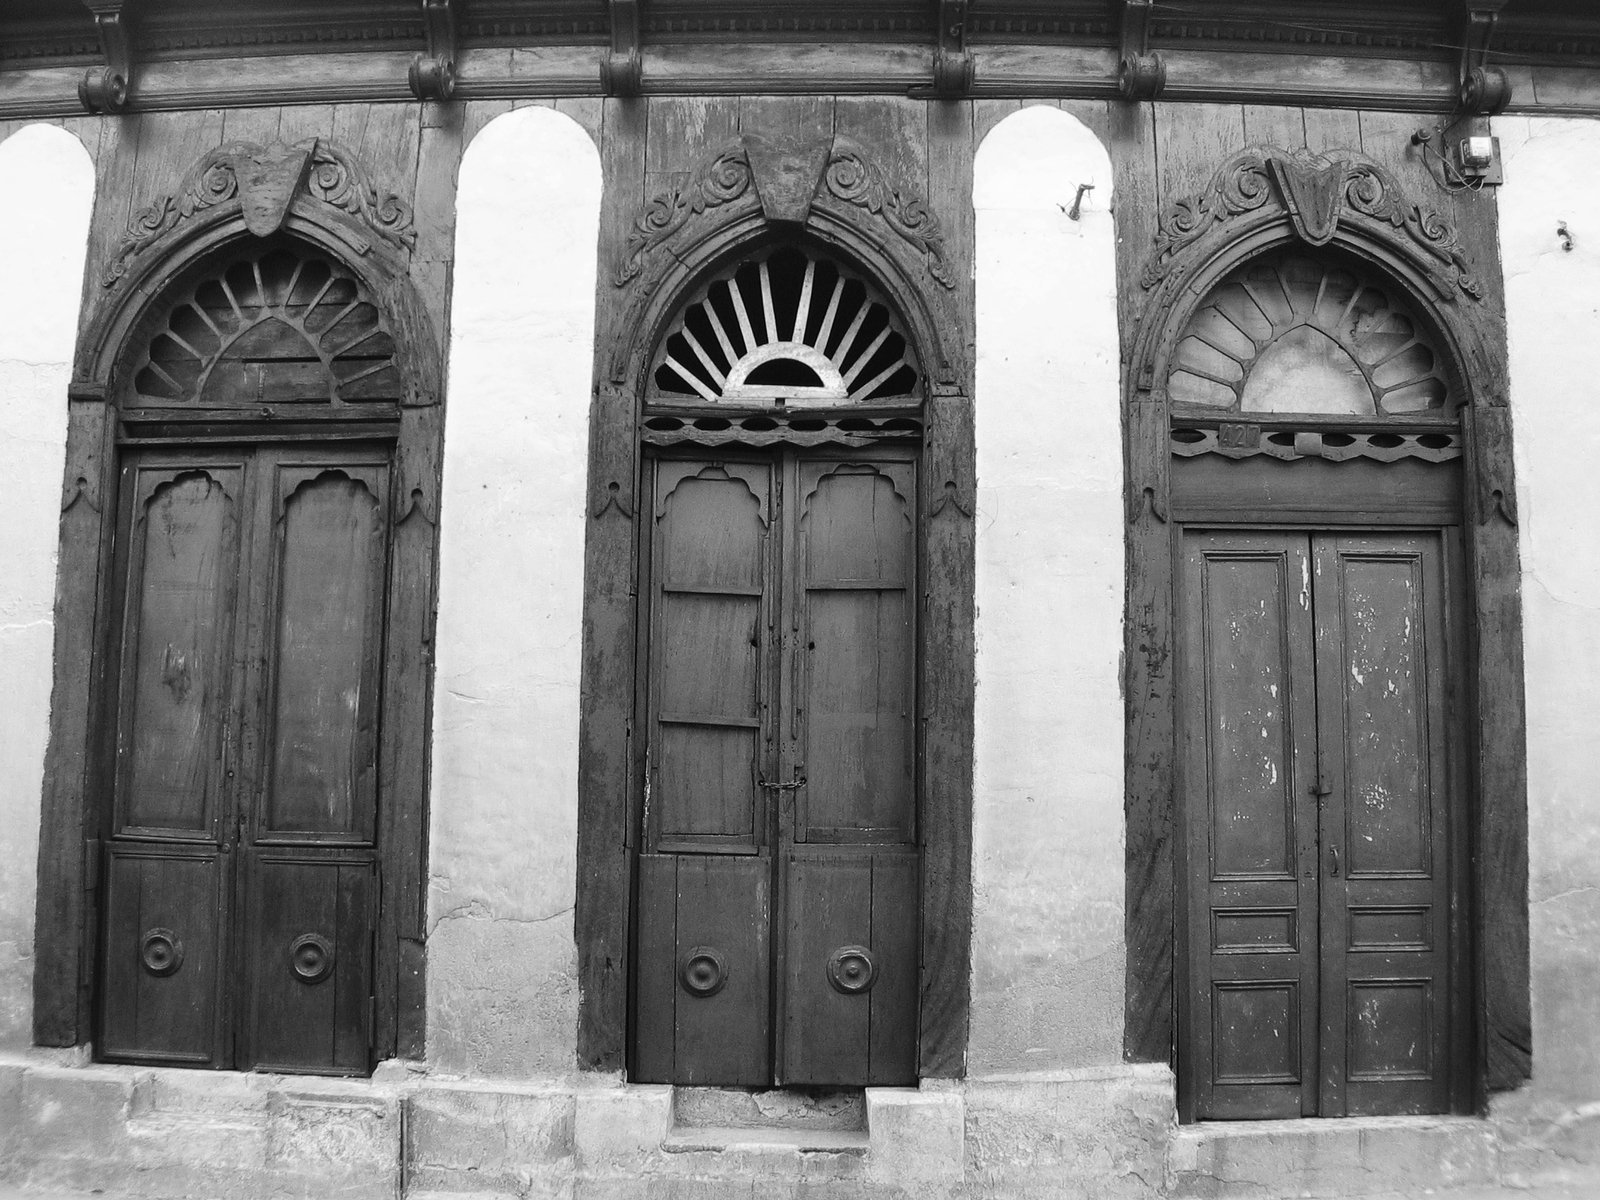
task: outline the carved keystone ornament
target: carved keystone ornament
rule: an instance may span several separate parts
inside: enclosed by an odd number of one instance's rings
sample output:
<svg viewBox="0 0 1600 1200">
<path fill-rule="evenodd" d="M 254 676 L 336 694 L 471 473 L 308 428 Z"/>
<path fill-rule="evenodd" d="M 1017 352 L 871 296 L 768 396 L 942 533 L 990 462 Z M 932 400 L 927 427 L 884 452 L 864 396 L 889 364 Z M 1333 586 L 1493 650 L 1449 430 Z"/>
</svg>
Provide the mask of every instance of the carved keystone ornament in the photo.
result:
<svg viewBox="0 0 1600 1200">
<path fill-rule="evenodd" d="M 382 193 L 349 155 L 327 143 L 313 137 L 292 146 L 233 143 L 209 152 L 192 168 L 178 192 L 158 199 L 134 216 L 100 282 L 109 289 L 127 274 L 134 259 L 186 222 L 207 211 L 237 207 L 249 231 L 260 238 L 271 235 L 283 226 L 293 205 L 302 198 L 336 209 L 362 223 L 371 233 L 397 248 L 412 249 L 416 240 L 411 207 L 393 193 Z M 356 248 L 364 254 L 370 246 Z"/>
</svg>

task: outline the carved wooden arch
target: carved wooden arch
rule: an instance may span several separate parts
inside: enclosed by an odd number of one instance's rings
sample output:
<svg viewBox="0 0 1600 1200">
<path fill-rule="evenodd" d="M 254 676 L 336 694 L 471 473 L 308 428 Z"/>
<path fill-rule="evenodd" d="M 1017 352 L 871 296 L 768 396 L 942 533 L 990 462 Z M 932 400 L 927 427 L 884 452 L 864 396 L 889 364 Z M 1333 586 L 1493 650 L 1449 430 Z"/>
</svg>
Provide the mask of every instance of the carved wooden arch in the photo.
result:
<svg viewBox="0 0 1600 1200">
<path fill-rule="evenodd" d="M 580 993 L 578 1062 L 582 1068 L 614 1071 L 626 1068 L 631 833 L 627 824 L 637 627 L 635 600 L 642 455 L 638 419 L 655 352 L 682 305 L 722 267 L 755 248 L 795 239 L 828 253 L 872 283 L 900 320 L 921 373 L 924 588 L 922 706 L 926 763 L 923 877 L 923 952 L 918 1073 L 925 1077 L 957 1077 L 965 1073 L 969 996 L 974 530 L 975 480 L 969 357 L 963 342 L 970 296 L 963 278 L 971 247 L 947 244 L 945 227 L 920 195 L 884 171 L 870 150 L 828 131 L 811 138 L 746 132 L 703 159 L 685 183 L 651 198 L 638 210 L 610 214 L 629 233 L 612 263 L 603 263 L 590 448 L 579 786 L 577 933 Z"/>
<path fill-rule="evenodd" d="M 197 161 L 176 193 L 161 197 L 133 216 L 109 262 L 91 265 L 99 285 L 79 341 L 74 378 L 74 395 L 113 396 L 131 330 L 183 279 L 245 240 L 285 235 L 329 257 L 350 272 L 380 312 L 396 343 L 396 363 L 406 383 L 408 407 L 438 403 L 442 370 L 438 339 L 407 273 L 415 238 L 410 207 L 395 194 L 382 192 L 353 159 L 331 143 L 315 138 L 290 146 L 235 143 L 213 150 Z"/>
<path fill-rule="evenodd" d="M 95 909 L 88 901 L 96 859 L 85 847 L 98 835 L 100 741 L 97 649 L 105 620 L 116 512 L 118 406 L 141 325 L 178 287 L 253 239 L 289 240 L 327 258 L 355 281 L 391 336 L 403 387 L 402 403 L 369 426 L 374 436 L 392 440 L 396 500 L 390 554 L 381 773 L 394 783 L 381 818 L 380 843 L 396 851 L 385 863 L 376 960 L 375 1054 L 421 1058 L 425 1026 L 424 892 L 430 665 L 426 652 L 435 586 L 443 371 L 439 340 L 409 273 L 414 234 L 410 206 L 375 184 L 350 156 L 324 140 L 310 139 L 292 146 L 232 143 L 201 156 L 176 189 L 137 213 L 103 260 L 89 263 L 91 293 L 78 340 L 71 388 L 60 542 L 53 701 L 40 841 L 34 984 L 34 1040 L 40 1045 L 71 1046 L 90 1038 Z M 272 437 L 269 416 L 247 430 L 252 438 Z"/>
<path fill-rule="evenodd" d="M 863 149 L 843 138 L 808 146 L 773 147 L 748 134 L 706 159 L 684 187 L 651 199 L 637 217 L 612 281 L 624 290 L 623 315 L 606 374 L 615 385 L 643 378 L 649 357 L 685 297 L 722 265 L 759 244 L 798 235 L 839 256 L 876 285 L 905 324 L 929 386 L 953 382 L 959 364 L 947 344 L 957 324 L 949 304 L 955 281 L 947 261 L 943 227 L 934 213 L 901 182 L 888 178 Z"/>
<path fill-rule="evenodd" d="M 1167 1061 L 1174 1051 L 1173 999 L 1175 750 L 1173 528 L 1168 519 L 1169 411 L 1167 372 L 1192 315 L 1229 271 L 1284 245 L 1333 246 L 1366 263 L 1394 284 L 1436 336 L 1465 436 L 1464 536 L 1469 580 L 1469 686 L 1476 789 L 1471 803 L 1473 940 L 1468 967 L 1476 972 L 1480 1085 L 1491 1090 L 1515 1087 L 1531 1074 L 1528 954 L 1526 780 L 1518 553 L 1503 314 L 1490 261 L 1480 274 L 1449 218 L 1420 204 L 1383 166 L 1352 150 L 1315 154 L 1254 145 L 1226 160 L 1203 191 L 1167 206 L 1139 283 L 1147 292 L 1125 376 L 1129 579 L 1125 653 L 1130 738 L 1127 755 L 1127 971 L 1125 1053 L 1132 1059 Z M 1493 242 L 1473 249 L 1492 258 Z"/>
</svg>

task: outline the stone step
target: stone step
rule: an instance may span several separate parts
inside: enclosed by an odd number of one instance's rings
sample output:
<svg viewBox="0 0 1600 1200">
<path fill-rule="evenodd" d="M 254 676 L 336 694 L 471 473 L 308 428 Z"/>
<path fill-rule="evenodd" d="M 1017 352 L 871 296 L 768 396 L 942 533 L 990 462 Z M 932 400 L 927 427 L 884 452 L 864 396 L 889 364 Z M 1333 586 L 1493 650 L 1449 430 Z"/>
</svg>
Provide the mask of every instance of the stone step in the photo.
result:
<svg viewBox="0 0 1600 1200">
<path fill-rule="evenodd" d="M 1498 1142 L 1492 1125 L 1470 1116 L 1204 1123 L 1178 1128 L 1169 1146 L 1170 1196 L 1177 1200 L 1273 1200 L 1283 1197 L 1373 1197 L 1399 1194 L 1414 1195 L 1495 1184 L 1498 1174 Z"/>
<path fill-rule="evenodd" d="M 673 1119 L 675 1128 L 687 1129 L 704 1128 L 792 1130 L 823 1130 L 865 1132 L 867 1126 L 865 1098 L 861 1090 L 847 1091 L 812 1092 L 789 1089 L 756 1090 L 703 1087 L 676 1087 L 673 1098 Z"/>
</svg>

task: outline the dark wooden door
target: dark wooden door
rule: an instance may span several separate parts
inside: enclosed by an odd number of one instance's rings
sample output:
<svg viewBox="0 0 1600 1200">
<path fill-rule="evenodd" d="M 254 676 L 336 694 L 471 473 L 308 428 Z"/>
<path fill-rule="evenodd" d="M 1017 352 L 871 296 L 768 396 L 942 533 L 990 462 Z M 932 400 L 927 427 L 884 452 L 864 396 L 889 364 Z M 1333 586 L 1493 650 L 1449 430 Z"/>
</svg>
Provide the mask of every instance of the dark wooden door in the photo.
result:
<svg viewBox="0 0 1600 1200">
<path fill-rule="evenodd" d="M 634 1075 L 638 1080 L 723 1085 L 907 1083 L 915 1077 L 919 860 L 916 844 L 915 611 L 915 462 L 910 453 L 879 450 L 846 455 L 820 452 L 657 459 L 653 464 L 651 536 L 645 555 L 648 654 L 641 705 L 645 737 L 635 931 Z"/>
<path fill-rule="evenodd" d="M 1462 815 L 1459 743 L 1448 707 L 1453 674 L 1445 536 L 1439 533 L 1188 532 L 1182 572 L 1182 746 L 1188 987 L 1180 999 L 1180 1079 L 1185 1114 L 1203 1119 L 1440 1112 L 1452 1109 L 1464 1070 L 1455 880 Z"/>
<path fill-rule="evenodd" d="M 109 724 L 116 729 L 103 877 L 101 1053 L 110 1060 L 356 1074 L 368 1070 L 377 892 L 378 726 L 390 502 L 388 452 L 264 447 L 230 451 L 153 451 L 130 454 L 123 466 L 117 561 L 120 579 Z"/>
</svg>

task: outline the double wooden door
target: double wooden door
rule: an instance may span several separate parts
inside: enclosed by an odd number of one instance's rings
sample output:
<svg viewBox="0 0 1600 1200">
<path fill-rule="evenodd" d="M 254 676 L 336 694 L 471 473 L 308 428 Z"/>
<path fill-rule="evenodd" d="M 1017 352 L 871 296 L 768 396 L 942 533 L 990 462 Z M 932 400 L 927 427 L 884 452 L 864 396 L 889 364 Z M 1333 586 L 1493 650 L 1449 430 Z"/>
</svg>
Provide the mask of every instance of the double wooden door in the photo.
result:
<svg viewBox="0 0 1600 1200">
<path fill-rule="evenodd" d="M 1462 767 L 1452 688 L 1460 689 L 1449 617 L 1449 542 L 1442 532 L 1189 532 L 1184 535 L 1180 585 L 1181 686 L 1180 721 L 1188 983 L 1180 996 L 1180 1086 L 1185 1115 L 1202 1119 L 1442 1112 L 1458 1105 L 1465 1048 L 1456 878 L 1463 860 Z"/>
<path fill-rule="evenodd" d="M 390 502 L 388 449 L 266 447 L 133 452 L 122 465 L 108 727 L 115 733 L 103 851 L 99 1050 L 109 1060 L 326 1073 L 363 1073 L 369 1068 L 378 878 L 378 741 Z"/>
<path fill-rule="evenodd" d="M 651 508 L 644 569 L 647 654 L 642 679 L 641 840 L 636 865 L 633 1076 L 645 1081 L 727 1086 L 908 1084 L 915 1078 L 919 910 L 915 699 L 917 478 L 913 453 L 882 449 L 850 453 L 821 451 L 662 457 L 649 463 Z"/>
</svg>

